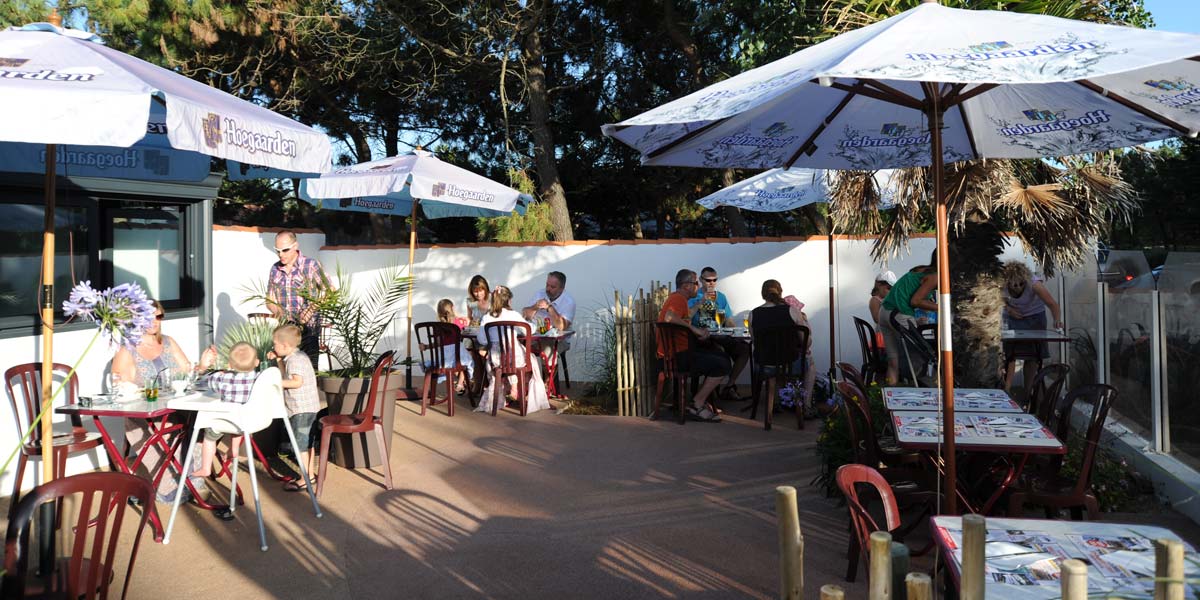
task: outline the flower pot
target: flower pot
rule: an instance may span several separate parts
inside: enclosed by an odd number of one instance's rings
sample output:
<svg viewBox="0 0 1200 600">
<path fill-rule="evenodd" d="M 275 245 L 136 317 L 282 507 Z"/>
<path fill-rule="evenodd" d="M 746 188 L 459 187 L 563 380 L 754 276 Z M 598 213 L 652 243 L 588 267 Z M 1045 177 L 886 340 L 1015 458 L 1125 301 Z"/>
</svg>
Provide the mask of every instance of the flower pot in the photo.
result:
<svg viewBox="0 0 1200 600">
<path fill-rule="evenodd" d="M 404 383 L 403 374 L 393 370 L 383 395 L 377 399 L 373 413 L 380 418 L 384 429 L 384 438 L 388 448 L 381 454 L 374 434 L 370 432 L 357 434 L 334 434 L 331 439 L 329 460 L 344 468 L 380 467 L 391 444 L 396 402 Z M 371 377 L 356 378 L 320 377 L 318 381 L 319 387 L 325 394 L 330 415 L 359 413 L 364 409 L 370 387 Z"/>
</svg>

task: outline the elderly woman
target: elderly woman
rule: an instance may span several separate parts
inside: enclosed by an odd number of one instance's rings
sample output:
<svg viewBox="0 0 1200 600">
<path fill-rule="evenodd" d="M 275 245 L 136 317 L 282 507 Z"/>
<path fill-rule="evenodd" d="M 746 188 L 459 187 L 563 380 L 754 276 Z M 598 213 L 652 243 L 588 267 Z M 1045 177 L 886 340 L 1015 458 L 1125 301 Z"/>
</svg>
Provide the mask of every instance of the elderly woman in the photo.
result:
<svg viewBox="0 0 1200 600">
<path fill-rule="evenodd" d="M 111 370 L 114 382 L 130 382 L 140 387 L 160 377 L 169 378 L 169 374 L 190 372 L 193 366 L 177 343 L 170 337 L 162 334 L 161 329 L 164 312 L 162 304 L 156 300 L 151 300 L 156 310 L 155 318 L 144 332 L 138 344 L 133 350 L 123 347 L 118 350 L 112 361 Z M 125 419 L 126 438 L 132 453 L 136 455 L 151 435 L 148 423 L 141 419 Z M 141 466 L 153 474 L 165 457 L 160 448 L 155 445 L 147 447 Z M 161 479 L 158 488 L 158 501 L 163 502 L 173 502 L 176 485 L 176 479 L 168 475 Z"/>
<path fill-rule="evenodd" d="M 1007 329 L 1018 330 L 1048 330 L 1046 311 L 1048 307 L 1053 316 L 1055 329 L 1063 328 L 1060 308 L 1042 282 L 1042 278 L 1035 276 L 1022 261 L 1009 261 L 1002 266 L 1002 276 L 1004 283 L 1003 295 L 1005 304 L 1004 317 Z M 1006 368 L 1005 379 L 1005 390 L 1010 389 L 1017 359 L 1014 350 L 1014 343 L 1005 343 Z M 1038 342 L 1036 346 L 1036 351 L 1041 360 L 1049 357 L 1048 345 L 1044 342 Z"/>
</svg>

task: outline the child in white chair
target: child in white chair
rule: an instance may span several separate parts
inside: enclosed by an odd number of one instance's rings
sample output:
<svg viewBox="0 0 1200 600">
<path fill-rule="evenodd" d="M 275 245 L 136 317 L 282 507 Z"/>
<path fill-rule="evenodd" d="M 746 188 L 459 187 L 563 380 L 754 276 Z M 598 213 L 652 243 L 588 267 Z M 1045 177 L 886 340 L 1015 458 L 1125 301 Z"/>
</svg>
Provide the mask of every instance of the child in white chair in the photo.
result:
<svg viewBox="0 0 1200 600">
<path fill-rule="evenodd" d="M 249 343 L 241 342 L 234 345 L 229 351 L 229 370 L 217 371 L 209 376 L 208 385 L 211 390 L 219 392 L 223 402 L 233 402 L 244 404 L 249 401 L 251 392 L 258 375 L 257 368 L 260 363 L 256 349 Z M 211 476 L 216 444 L 223 435 L 211 429 L 206 429 L 202 443 L 200 467 L 191 475 L 204 478 Z M 211 347 L 202 354 L 199 365 L 201 370 L 207 370 L 215 361 L 217 353 L 215 347 Z M 241 438 L 236 436 L 230 442 L 232 456 L 237 456 Z"/>
<path fill-rule="evenodd" d="M 284 401 L 290 425 L 295 435 L 297 447 L 293 449 L 299 465 L 303 465 L 305 473 L 313 473 L 313 442 L 312 429 L 317 420 L 320 403 L 315 372 L 308 355 L 299 351 L 302 331 L 297 325 L 285 324 L 276 328 L 273 334 L 274 351 L 267 354 L 269 360 L 277 360 L 283 376 Z M 306 489 L 303 481 L 292 480 L 284 483 L 284 490 L 294 492 Z"/>
</svg>

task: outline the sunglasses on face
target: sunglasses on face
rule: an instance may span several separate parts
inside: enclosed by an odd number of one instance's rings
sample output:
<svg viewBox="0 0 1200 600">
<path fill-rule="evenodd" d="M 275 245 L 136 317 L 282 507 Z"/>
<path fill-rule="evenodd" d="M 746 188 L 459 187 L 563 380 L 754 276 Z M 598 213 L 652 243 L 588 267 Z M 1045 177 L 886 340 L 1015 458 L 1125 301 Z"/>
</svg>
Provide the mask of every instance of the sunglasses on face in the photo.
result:
<svg viewBox="0 0 1200 600">
<path fill-rule="evenodd" d="M 161 313 L 154 315 L 155 320 L 162 321 L 165 317 L 165 315 Z"/>
<path fill-rule="evenodd" d="M 711 278 L 704 278 L 703 281 L 707 283 L 716 283 L 719 279 L 715 277 Z"/>
<path fill-rule="evenodd" d="M 296 247 L 294 246 L 290 246 L 283 248 L 274 248 L 275 252 L 280 255 L 285 254 L 293 250 Z"/>
</svg>

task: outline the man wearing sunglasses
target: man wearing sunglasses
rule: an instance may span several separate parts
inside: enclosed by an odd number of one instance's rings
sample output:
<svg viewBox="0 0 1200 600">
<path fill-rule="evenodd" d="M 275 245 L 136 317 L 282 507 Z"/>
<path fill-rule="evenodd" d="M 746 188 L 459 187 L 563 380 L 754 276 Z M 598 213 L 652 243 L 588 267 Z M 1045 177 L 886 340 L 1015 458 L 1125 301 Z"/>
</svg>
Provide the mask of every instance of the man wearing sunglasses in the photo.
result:
<svg viewBox="0 0 1200 600">
<path fill-rule="evenodd" d="M 725 295 L 716 289 L 719 278 L 715 268 L 708 266 L 703 268 L 699 276 L 700 292 L 687 303 L 694 326 L 704 329 L 714 329 L 718 327 L 731 327 L 730 322 L 735 317 Z M 732 371 L 727 383 L 718 391 L 718 396 L 726 400 L 738 400 L 735 383 L 748 363 L 750 354 L 750 346 L 746 341 L 729 337 L 722 337 L 711 340 L 714 344 L 723 350 L 732 362 Z M 722 319 L 718 324 L 717 317 L 718 312 Z"/>
<path fill-rule="evenodd" d="M 316 369 L 319 349 L 320 316 L 311 300 L 330 288 L 329 281 L 320 263 L 315 259 L 301 255 L 297 237 L 293 231 L 283 231 L 276 236 L 274 248 L 279 260 L 271 267 L 268 282 L 268 298 L 267 307 L 275 318 L 302 326 L 302 333 L 300 349 L 307 355 Z"/>
</svg>

